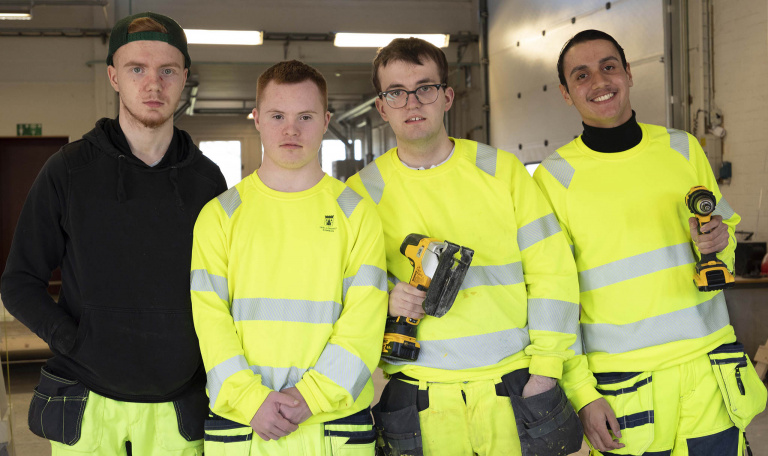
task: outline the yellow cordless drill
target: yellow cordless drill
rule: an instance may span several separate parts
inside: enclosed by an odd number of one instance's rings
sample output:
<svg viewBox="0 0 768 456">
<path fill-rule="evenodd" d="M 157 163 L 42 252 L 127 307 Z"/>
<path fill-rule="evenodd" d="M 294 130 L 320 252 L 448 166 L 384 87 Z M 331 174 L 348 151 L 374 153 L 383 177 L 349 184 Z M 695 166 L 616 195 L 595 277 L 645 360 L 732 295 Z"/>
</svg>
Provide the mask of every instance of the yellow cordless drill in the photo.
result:
<svg viewBox="0 0 768 456">
<path fill-rule="evenodd" d="M 701 291 L 713 291 L 728 288 L 734 285 L 735 281 L 733 276 L 724 263 L 716 257 L 716 253 L 709 253 L 707 254 L 702 254 L 700 261 L 696 264 L 694 278 L 694 282 Z M 716 205 L 716 200 L 715 195 L 704 186 L 694 186 L 688 193 L 685 198 L 685 202 L 690 212 L 694 214 L 698 221 L 698 233 L 702 234 L 701 227 L 710 221 L 712 212 L 714 212 Z"/>
<path fill-rule="evenodd" d="M 408 258 L 414 269 L 409 284 L 427 293 L 423 306 L 426 314 L 435 317 L 442 317 L 452 306 L 471 262 L 474 252 L 471 248 L 462 247 L 450 242 L 414 233 L 407 235 L 400 247 L 401 254 Z M 418 357 L 420 346 L 416 339 L 416 330 L 420 320 L 400 316 L 387 318 L 382 351 L 382 356 L 404 360 L 415 361 Z"/>
</svg>

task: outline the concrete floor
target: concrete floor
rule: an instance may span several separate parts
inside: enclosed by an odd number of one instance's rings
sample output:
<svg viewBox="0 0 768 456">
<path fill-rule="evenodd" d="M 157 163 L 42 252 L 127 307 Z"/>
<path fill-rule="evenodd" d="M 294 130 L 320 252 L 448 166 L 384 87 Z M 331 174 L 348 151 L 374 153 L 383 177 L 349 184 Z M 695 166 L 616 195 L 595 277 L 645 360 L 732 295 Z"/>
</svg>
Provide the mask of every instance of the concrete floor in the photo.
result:
<svg viewBox="0 0 768 456">
<path fill-rule="evenodd" d="M 51 456 L 50 444 L 45 440 L 38 437 L 31 433 L 27 426 L 27 413 L 33 390 L 39 379 L 39 371 L 42 363 L 23 363 L 10 365 L 10 375 L 3 365 L 3 376 L 10 380 L 10 398 L 12 426 L 12 436 L 16 456 Z M 764 412 L 755 418 L 748 428 L 747 437 L 751 445 L 754 456 L 768 456 L 768 412 Z M 386 382 L 381 375 L 381 371 L 377 370 L 373 380 L 377 391 L 374 403 L 378 401 L 382 388 Z M 583 445 L 582 450 L 570 456 L 588 456 L 587 445 Z"/>
</svg>

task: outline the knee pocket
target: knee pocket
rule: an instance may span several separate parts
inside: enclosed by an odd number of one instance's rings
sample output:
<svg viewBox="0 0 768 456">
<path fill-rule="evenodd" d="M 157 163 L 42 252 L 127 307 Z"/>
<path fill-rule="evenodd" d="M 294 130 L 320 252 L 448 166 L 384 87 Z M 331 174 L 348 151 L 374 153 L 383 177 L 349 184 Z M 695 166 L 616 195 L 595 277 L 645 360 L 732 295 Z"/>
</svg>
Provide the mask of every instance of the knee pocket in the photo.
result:
<svg viewBox="0 0 768 456">
<path fill-rule="evenodd" d="M 39 436 L 66 446 L 73 451 L 92 452 L 98 448 L 101 440 L 103 421 L 103 398 L 91 394 L 89 390 L 81 382 L 62 377 L 50 371 L 47 366 L 42 366 L 39 384 L 35 387 L 28 414 L 28 424 L 31 431 Z"/>
<path fill-rule="evenodd" d="M 634 455 L 643 454 L 654 440 L 653 376 L 651 372 L 622 372 L 620 373 L 599 373 L 595 374 L 598 383 L 597 390 L 610 405 L 618 421 L 622 436 L 619 440 L 626 447 L 616 450 L 612 450 L 612 454 L 625 454 Z"/>
<path fill-rule="evenodd" d="M 767 395 L 766 388 L 756 372 L 754 367 L 745 353 L 743 344 L 735 343 L 722 345 L 708 354 L 710 362 L 727 409 L 732 421 L 739 429 L 744 430 L 753 418 L 765 409 Z"/>
</svg>

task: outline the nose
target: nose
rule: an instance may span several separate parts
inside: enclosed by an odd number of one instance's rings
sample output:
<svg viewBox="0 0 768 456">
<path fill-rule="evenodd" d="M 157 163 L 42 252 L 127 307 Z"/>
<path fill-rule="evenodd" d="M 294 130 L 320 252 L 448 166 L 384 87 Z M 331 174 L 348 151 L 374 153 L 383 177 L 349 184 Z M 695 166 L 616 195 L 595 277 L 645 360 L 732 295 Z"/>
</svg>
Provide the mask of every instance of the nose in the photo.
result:
<svg viewBox="0 0 768 456">
<path fill-rule="evenodd" d="M 608 84 L 609 80 L 609 78 L 601 72 L 596 72 L 594 76 L 592 78 L 592 83 L 594 88 L 599 88 L 604 86 Z"/>
<path fill-rule="evenodd" d="M 295 121 L 292 120 L 288 120 L 285 125 L 284 130 L 284 135 L 289 136 L 297 136 L 299 132 Z"/>
<path fill-rule="evenodd" d="M 417 98 L 415 93 L 409 93 L 408 96 L 406 103 L 406 108 L 410 109 L 411 108 L 416 108 L 421 106 L 422 104 Z"/>
<path fill-rule="evenodd" d="M 148 91 L 159 91 L 162 87 L 162 80 L 159 74 L 150 71 L 145 78 L 145 84 Z"/>
</svg>

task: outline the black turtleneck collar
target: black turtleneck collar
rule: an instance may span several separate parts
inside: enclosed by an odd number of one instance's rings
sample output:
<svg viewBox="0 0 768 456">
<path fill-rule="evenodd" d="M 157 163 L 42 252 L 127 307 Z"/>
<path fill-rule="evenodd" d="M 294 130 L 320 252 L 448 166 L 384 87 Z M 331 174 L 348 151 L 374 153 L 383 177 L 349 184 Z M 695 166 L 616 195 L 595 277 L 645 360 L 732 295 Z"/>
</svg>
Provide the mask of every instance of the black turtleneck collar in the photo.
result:
<svg viewBox="0 0 768 456">
<path fill-rule="evenodd" d="M 642 139 L 642 130 L 636 120 L 635 112 L 633 111 L 630 119 L 622 125 L 611 128 L 600 128 L 586 125 L 582 122 L 584 128 L 582 136 L 582 140 L 586 146 L 593 150 L 598 152 L 609 153 L 620 152 L 628 150 L 640 143 Z"/>
</svg>

